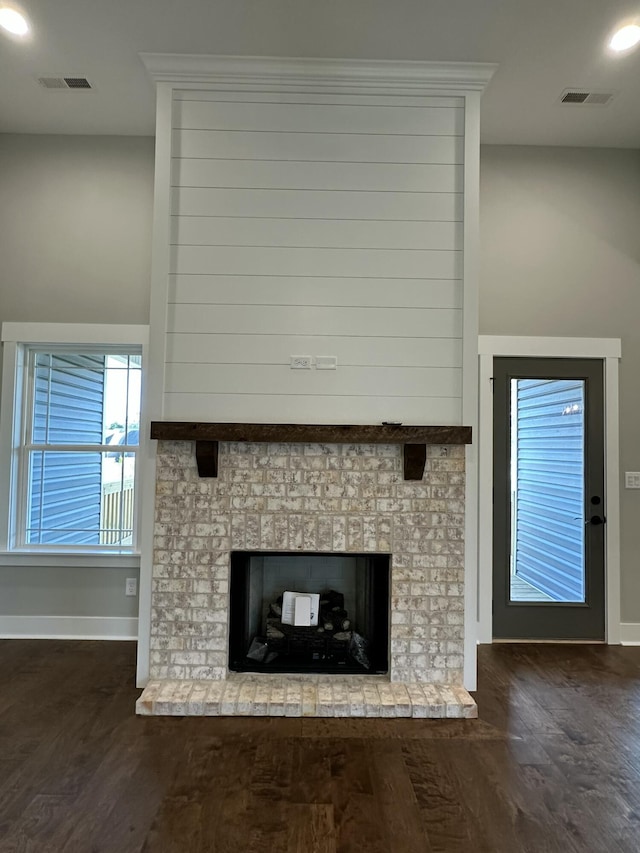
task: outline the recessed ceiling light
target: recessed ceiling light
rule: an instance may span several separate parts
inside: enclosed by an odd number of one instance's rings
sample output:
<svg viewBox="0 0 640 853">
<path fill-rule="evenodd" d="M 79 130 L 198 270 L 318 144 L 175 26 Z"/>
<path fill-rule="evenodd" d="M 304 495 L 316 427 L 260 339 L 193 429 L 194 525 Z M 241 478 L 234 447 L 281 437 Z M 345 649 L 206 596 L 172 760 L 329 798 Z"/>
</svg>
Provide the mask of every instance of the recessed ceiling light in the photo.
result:
<svg viewBox="0 0 640 853">
<path fill-rule="evenodd" d="M 609 47 L 616 52 L 620 52 L 628 50 L 636 45 L 640 42 L 640 26 L 633 24 L 620 28 L 612 37 L 609 43 Z"/>
<path fill-rule="evenodd" d="M 0 7 L 0 26 L 13 35 L 23 36 L 29 32 L 29 25 L 26 19 L 21 13 L 14 9 L 9 7 Z"/>
</svg>

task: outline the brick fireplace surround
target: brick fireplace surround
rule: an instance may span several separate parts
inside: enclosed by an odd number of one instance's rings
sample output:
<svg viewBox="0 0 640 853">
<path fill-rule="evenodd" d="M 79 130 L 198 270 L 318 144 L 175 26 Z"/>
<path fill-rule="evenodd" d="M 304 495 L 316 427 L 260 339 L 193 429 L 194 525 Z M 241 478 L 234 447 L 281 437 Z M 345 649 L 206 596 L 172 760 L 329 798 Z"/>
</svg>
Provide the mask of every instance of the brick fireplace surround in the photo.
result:
<svg viewBox="0 0 640 853">
<path fill-rule="evenodd" d="M 160 441 L 158 445 L 152 599 L 150 680 L 137 703 L 138 714 L 295 716 L 476 717 L 476 704 L 462 686 L 464 601 L 464 482 L 465 449 L 463 445 L 428 446 L 424 477 L 415 483 L 404 481 L 402 449 L 398 444 L 324 444 L 221 442 L 217 478 L 199 478 L 193 441 Z M 232 673 L 228 671 L 229 587 L 230 552 L 235 550 L 391 554 L 389 675 L 283 675 Z"/>
</svg>

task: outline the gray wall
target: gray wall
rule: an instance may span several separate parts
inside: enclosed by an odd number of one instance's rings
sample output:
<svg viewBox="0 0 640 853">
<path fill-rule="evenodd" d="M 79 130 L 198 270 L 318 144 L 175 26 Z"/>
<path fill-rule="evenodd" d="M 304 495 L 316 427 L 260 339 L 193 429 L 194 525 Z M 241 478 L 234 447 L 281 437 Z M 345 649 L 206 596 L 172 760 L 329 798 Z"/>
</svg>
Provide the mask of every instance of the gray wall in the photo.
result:
<svg viewBox="0 0 640 853">
<path fill-rule="evenodd" d="M 17 135 L 0 135 L 0 247 L 2 251 L 2 275 L 0 291 L 0 321 L 82 322 L 91 323 L 149 323 L 150 246 L 153 186 L 153 140 L 148 138 Z"/>
<path fill-rule="evenodd" d="M 0 321 L 111 323 L 148 324 L 153 180 L 153 139 L 132 137 L 79 137 L 0 134 Z M 59 568 L 0 566 L 0 615 L 45 615 L 137 616 L 137 598 L 124 597 L 125 577 L 137 576 L 137 569 L 71 567 Z"/>
<path fill-rule="evenodd" d="M 55 568 L 48 566 L 5 566 L 0 569 L 0 615 L 24 616 L 35 615 L 60 616 L 82 616 L 137 617 L 138 597 L 125 597 L 126 578 L 139 577 L 138 568 L 68 566 Z"/>
<path fill-rule="evenodd" d="M 621 337 L 624 345 L 621 369 L 621 470 L 640 470 L 640 395 L 637 387 L 640 368 L 640 154 L 636 151 L 484 146 L 481 155 L 482 280 L 480 306 L 481 333 L 489 334 Z M 153 172 L 153 140 L 142 138 L 0 135 L 0 321 L 148 322 L 148 304 Z M 0 613 L 31 614 L 134 615 L 137 599 L 124 598 L 124 577 L 136 574 L 133 569 L 95 570 L 5 568 L 0 568 Z M 640 622 L 639 524 L 640 492 L 622 491 L 622 621 Z"/>
<path fill-rule="evenodd" d="M 616 337 L 622 338 L 622 359 L 620 367 L 620 416 L 621 470 L 640 470 L 640 206 L 640 152 L 628 150 L 486 146 L 481 152 L 481 233 L 482 259 L 480 305 L 480 330 L 482 334 L 553 336 Z M 640 622 L 640 492 L 621 489 L 622 622 Z"/>
</svg>

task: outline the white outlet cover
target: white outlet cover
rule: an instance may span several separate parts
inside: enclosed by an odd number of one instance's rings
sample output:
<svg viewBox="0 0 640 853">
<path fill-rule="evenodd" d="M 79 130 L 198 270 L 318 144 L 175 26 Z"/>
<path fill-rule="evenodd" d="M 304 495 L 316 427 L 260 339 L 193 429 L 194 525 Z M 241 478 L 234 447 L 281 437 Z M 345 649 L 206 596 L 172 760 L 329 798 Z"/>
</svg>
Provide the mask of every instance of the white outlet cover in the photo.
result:
<svg viewBox="0 0 640 853">
<path fill-rule="evenodd" d="M 305 356 L 299 355 L 301 356 L 292 355 L 290 358 L 290 369 L 311 369 L 312 365 L 312 357 L 304 355 Z"/>
</svg>

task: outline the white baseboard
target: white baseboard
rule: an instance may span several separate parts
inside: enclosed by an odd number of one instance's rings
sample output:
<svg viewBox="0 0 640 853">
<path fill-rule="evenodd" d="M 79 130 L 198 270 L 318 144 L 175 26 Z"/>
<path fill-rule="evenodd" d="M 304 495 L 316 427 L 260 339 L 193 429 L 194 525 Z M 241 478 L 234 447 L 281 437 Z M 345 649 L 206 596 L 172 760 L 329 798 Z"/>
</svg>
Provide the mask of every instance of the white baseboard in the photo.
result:
<svg viewBox="0 0 640 853">
<path fill-rule="evenodd" d="M 137 640 L 138 626 L 138 619 L 134 617 L 57 616 L 32 615 L 19 616 L 0 615 L 0 639 L 64 639 L 87 640 Z"/>
<path fill-rule="evenodd" d="M 620 623 L 620 641 L 622 645 L 640 645 L 640 623 Z"/>
</svg>

